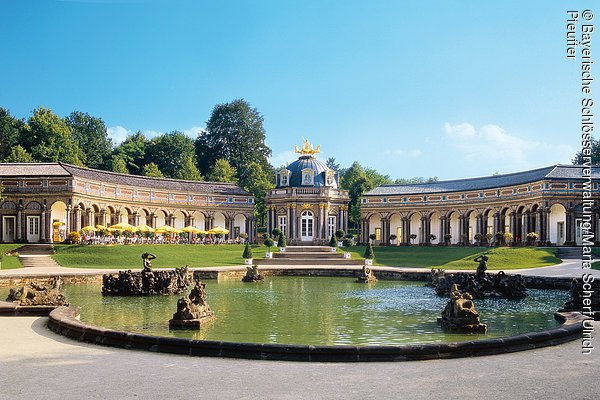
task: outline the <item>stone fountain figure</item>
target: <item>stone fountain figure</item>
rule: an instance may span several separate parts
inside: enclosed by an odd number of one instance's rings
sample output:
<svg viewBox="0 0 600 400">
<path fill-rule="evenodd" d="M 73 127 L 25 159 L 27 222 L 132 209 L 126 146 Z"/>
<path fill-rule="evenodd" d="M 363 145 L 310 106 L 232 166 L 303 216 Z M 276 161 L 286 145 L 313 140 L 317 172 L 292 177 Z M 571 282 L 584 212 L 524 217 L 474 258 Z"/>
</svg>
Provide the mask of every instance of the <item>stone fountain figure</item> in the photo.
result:
<svg viewBox="0 0 600 400">
<path fill-rule="evenodd" d="M 251 267 L 249 266 L 246 267 L 247 270 L 245 275 L 242 279 L 243 282 L 259 282 L 264 281 L 264 276 L 259 273 L 257 265 L 252 265 Z"/>
<path fill-rule="evenodd" d="M 68 306 L 69 304 L 63 294 L 59 291 L 62 284 L 61 278 L 57 276 L 53 280 L 50 288 L 35 281 L 30 282 L 29 285 L 23 286 L 16 289 L 11 289 L 7 298 L 6 301 L 16 303 L 20 306 Z"/>
<path fill-rule="evenodd" d="M 199 280 L 195 280 L 195 286 L 191 291 L 188 297 L 183 297 L 178 300 L 177 307 L 177 312 L 173 314 L 173 318 L 169 322 L 169 328 L 190 328 L 199 329 L 202 324 L 214 319 L 214 314 L 210 307 L 206 301 L 206 295 L 205 284 Z"/>
<path fill-rule="evenodd" d="M 469 293 L 460 291 L 457 284 L 453 284 L 452 287 L 450 300 L 445 307 L 440 318 L 438 318 L 438 322 L 442 325 L 443 328 L 452 331 L 481 332 L 485 333 L 487 330 L 487 325 L 480 322 L 479 314 L 476 310 L 474 305 L 473 298 Z"/>
<path fill-rule="evenodd" d="M 363 265 L 361 273 L 357 279 L 357 282 L 364 283 L 369 283 L 376 282 L 377 280 L 372 270 L 367 265 Z"/>
</svg>

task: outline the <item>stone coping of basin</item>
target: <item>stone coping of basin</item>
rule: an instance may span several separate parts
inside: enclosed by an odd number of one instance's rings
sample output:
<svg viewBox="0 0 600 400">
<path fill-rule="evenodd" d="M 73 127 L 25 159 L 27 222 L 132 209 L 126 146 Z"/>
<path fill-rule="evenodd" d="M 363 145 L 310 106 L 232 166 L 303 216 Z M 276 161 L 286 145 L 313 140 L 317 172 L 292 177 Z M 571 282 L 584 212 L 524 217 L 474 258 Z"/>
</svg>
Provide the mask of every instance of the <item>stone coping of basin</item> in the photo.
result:
<svg viewBox="0 0 600 400">
<path fill-rule="evenodd" d="M 562 325 L 553 329 L 500 338 L 435 344 L 422 344 L 391 346 L 379 345 L 365 346 L 322 346 L 283 344 L 244 343 L 155 336 L 109 329 L 85 323 L 79 320 L 80 311 L 78 307 L 58 307 L 49 314 L 48 326 L 51 330 L 59 334 L 76 340 L 114 347 L 195 356 L 291 361 L 326 362 L 364 362 L 425 360 L 480 356 L 520 351 L 555 345 L 581 338 L 585 316 L 576 312 L 556 312 L 555 317 Z"/>
<path fill-rule="evenodd" d="M 47 316 L 57 307 L 53 306 L 21 306 L 15 303 L 3 301 L 0 301 L 0 316 Z"/>
</svg>

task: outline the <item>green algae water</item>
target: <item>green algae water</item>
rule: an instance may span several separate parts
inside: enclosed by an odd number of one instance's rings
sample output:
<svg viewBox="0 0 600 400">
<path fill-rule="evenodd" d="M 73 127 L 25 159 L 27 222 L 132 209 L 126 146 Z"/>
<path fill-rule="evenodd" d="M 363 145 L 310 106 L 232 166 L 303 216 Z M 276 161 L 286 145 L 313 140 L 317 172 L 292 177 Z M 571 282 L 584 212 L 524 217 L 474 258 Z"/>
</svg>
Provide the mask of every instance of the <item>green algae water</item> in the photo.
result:
<svg viewBox="0 0 600 400">
<path fill-rule="evenodd" d="M 484 334 L 446 334 L 436 323 L 448 299 L 436 296 L 432 288 L 425 287 L 423 282 L 381 281 L 371 284 L 357 283 L 351 278 L 303 277 L 267 277 L 263 283 L 246 283 L 235 281 L 206 280 L 207 299 L 217 318 L 197 330 L 169 330 L 168 321 L 176 310 L 176 302 L 181 295 L 169 296 L 123 297 L 102 296 L 100 285 L 64 285 L 64 292 L 71 305 L 81 306 L 81 320 L 99 326 L 154 335 L 240 342 L 328 345 L 397 345 L 413 343 L 434 343 L 498 337 L 543 330 L 557 326 L 552 314 L 568 299 L 568 292 L 559 290 L 528 290 L 529 297 L 519 300 L 491 299 L 475 300 L 482 322 L 488 324 L 488 332 Z"/>
</svg>

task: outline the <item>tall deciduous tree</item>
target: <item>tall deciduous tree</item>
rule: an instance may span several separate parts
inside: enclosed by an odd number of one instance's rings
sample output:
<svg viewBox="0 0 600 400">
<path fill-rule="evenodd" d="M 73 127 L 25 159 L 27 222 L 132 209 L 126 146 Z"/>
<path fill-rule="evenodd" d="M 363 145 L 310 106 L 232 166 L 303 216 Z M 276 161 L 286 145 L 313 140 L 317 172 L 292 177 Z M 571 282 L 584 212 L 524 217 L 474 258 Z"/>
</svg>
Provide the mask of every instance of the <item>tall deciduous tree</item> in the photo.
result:
<svg viewBox="0 0 600 400">
<path fill-rule="evenodd" d="M 144 176 L 155 177 L 164 178 L 164 175 L 156 164 L 151 162 L 151 163 L 144 165 L 143 170 L 142 168 L 142 173 Z"/>
<path fill-rule="evenodd" d="M 335 158 L 331 157 L 328 157 L 326 161 L 326 166 L 331 169 L 335 171 L 339 171 L 340 167 L 339 163 L 336 163 L 336 162 Z"/>
<path fill-rule="evenodd" d="M 111 170 L 114 172 L 128 174 L 129 172 L 126 163 L 121 155 L 114 155 L 112 156 L 111 165 Z"/>
<path fill-rule="evenodd" d="M 360 219 L 360 198 L 366 191 L 371 190 L 374 186 L 372 182 L 369 179 L 366 172 L 358 162 L 354 162 L 351 167 L 345 170 L 341 180 L 341 188 L 349 191 L 350 202 L 349 205 L 349 221 L 354 227 L 358 226 Z"/>
<path fill-rule="evenodd" d="M 585 157 L 591 157 L 591 165 L 600 165 L 600 140 L 596 140 L 592 139 L 591 142 L 590 150 L 582 150 L 578 152 L 573 160 L 573 164 L 584 164 L 586 160 L 585 161 Z"/>
<path fill-rule="evenodd" d="M 119 145 L 114 149 L 114 155 L 120 156 L 124 161 L 128 170 L 134 174 L 141 174 L 143 167 L 145 164 L 145 159 L 146 149 L 148 145 L 148 139 L 139 131 L 134 134 L 129 136 Z"/>
<path fill-rule="evenodd" d="M 108 136 L 107 129 L 102 119 L 90 115 L 79 111 L 75 111 L 65 118 L 65 122 L 73 130 L 73 137 L 82 151 L 84 155 L 82 160 L 86 166 L 93 168 L 107 168 L 111 159 L 112 145 L 112 141 Z"/>
<path fill-rule="evenodd" d="M 16 145 L 11 148 L 10 154 L 6 157 L 4 161 L 10 163 L 26 163 L 35 162 L 32 156 L 20 145 Z"/>
<path fill-rule="evenodd" d="M 0 160 L 5 160 L 11 153 L 12 148 L 20 143 L 21 136 L 26 129 L 25 123 L 22 121 L 12 116 L 8 110 L 0 107 Z"/>
<path fill-rule="evenodd" d="M 180 132 L 176 131 L 158 136 L 152 139 L 146 149 L 146 163 L 154 162 L 167 177 L 176 178 L 178 172 L 183 166 L 188 157 L 194 157 L 194 141 Z"/>
<path fill-rule="evenodd" d="M 200 181 L 204 180 L 195 163 L 193 155 L 189 155 L 184 159 L 182 167 L 177 171 L 177 178 L 179 179 Z"/>
<path fill-rule="evenodd" d="M 217 182 L 226 182 L 237 183 L 237 171 L 226 159 L 222 158 L 217 160 L 211 169 L 208 178 L 210 181 Z"/>
<path fill-rule="evenodd" d="M 78 165 L 82 165 L 83 154 L 77 143 L 74 139 L 72 129 L 59 117 L 50 110 L 40 107 L 34 111 L 28 122 L 29 129 L 23 138 L 25 146 L 36 160 L 43 162 L 64 162 Z"/>
<path fill-rule="evenodd" d="M 229 103 L 215 105 L 207 124 L 206 131 L 200 135 L 196 141 L 196 151 L 199 167 L 202 173 L 207 174 L 218 159 L 225 158 L 237 171 L 239 180 L 243 185 L 247 183 L 248 176 L 252 173 L 249 167 L 250 163 L 258 163 L 264 169 L 269 168 L 268 158 L 271 154 L 271 150 L 265 143 L 265 132 L 262 115 L 246 101 L 240 98 Z"/>
<path fill-rule="evenodd" d="M 275 187 L 270 170 L 264 167 L 258 162 L 251 162 L 247 167 L 247 171 L 246 182 L 242 187 L 247 191 L 253 194 L 255 198 L 255 208 L 254 212 L 259 226 L 264 226 L 266 215 L 265 195 L 267 191 Z"/>
</svg>

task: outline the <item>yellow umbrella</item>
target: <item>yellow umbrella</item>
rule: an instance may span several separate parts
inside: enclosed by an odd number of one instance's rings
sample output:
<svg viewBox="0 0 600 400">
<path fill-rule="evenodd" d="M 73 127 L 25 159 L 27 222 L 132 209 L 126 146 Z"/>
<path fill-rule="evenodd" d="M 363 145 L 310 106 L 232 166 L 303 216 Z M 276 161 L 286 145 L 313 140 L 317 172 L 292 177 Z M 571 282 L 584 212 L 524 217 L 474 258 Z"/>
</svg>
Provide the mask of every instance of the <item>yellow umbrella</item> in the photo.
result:
<svg viewBox="0 0 600 400">
<path fill-rule="evenodd" d="M 125 230 L 128 231 L 132 231 L 136 228 L 134 226 L 128 223 L 119 223 L 114 225 L 113 225 L 108 228 L 109 230 L 113 231 L 117 230 L 121 231 Z"/>
<path fill-rule="evenodd" d="M 96 229 L 99 230 L 104 230 L 107 228 L 103 225 L 99 224 L 97 226 L 96 224 Z"/>
<path fill-rule="evenodd" d="M 145 224 L 141 224 L 137 226 L 136 226 L 134 230 L 138 232 L 154 232 L 155 230 L 155 229 Z"/>
<path fill-rule="evenodd" d="M 218 226 L 216 227 L 211 229 L 206 233 L 211 234 L 228 234 L 229 232 L 230 231 L 226 229 Z"/>
<path fill-rule="evenodd" d="M 60 221 L 56 221 L 53 223 L 53 227 L 57 227 L 67 225 L 64 222 Z"/>
<path fill-rule="evenodd" d="M 181 231 L 168 225 L 163 225 L 163 226 L 156 228 L 155 231 L 157 233 L 181 233 Z"/>
<path fill-rule="evenodd" d="M 203 232 L 199 229 L 193 226 L 187 226 L 183 228 L 182 227 L 181 231 L 184 232 L 195 234 L 197 234 Z"/>
<path fill-rule="evenodd" d="M 198 234 L 200 234 L 207 235 L 208 233 L 208 231 L 203 230 L 199 230 Z"/>
<path fill-rule="evenodd" d="M 96 232 L 96 228 L 92 227 L 94 226 L 86 226 L 80 229 L 83 231 Z"/>
</svg>

